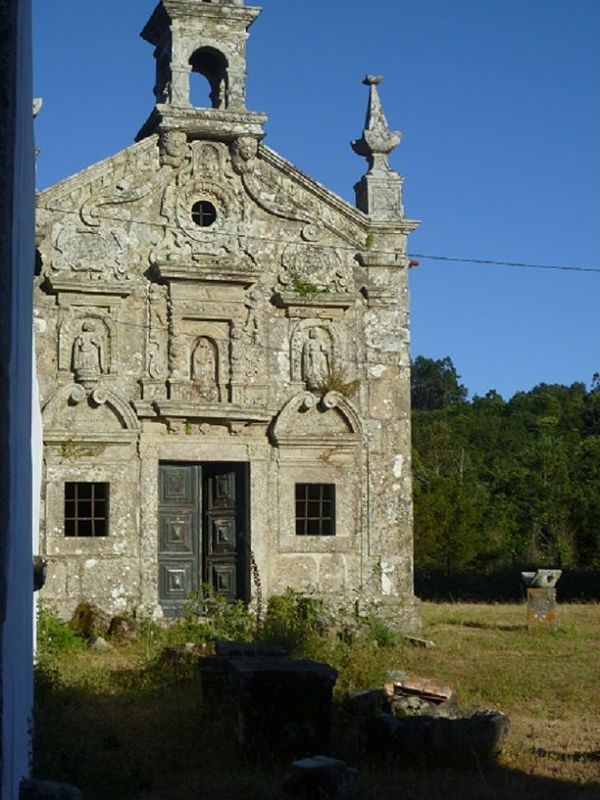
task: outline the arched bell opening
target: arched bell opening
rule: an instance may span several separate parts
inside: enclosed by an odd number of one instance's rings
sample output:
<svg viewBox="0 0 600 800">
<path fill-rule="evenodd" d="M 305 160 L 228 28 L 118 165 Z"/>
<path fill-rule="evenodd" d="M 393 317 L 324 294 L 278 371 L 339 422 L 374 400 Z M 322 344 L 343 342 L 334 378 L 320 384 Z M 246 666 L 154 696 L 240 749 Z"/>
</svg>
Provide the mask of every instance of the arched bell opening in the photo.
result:
<svg viewBox="0 0 600 800">
<path fill-rule="evenodd" d="M 203 47 L 194 52 L 189 62 L 192 69 L 192 74 L 190 80 L 190 104 L 195 107 L 211 107 L 215 109 L 222 109 L 228 106 L 228 62 L 224 54 L 212 47 Z"/>
</svg>

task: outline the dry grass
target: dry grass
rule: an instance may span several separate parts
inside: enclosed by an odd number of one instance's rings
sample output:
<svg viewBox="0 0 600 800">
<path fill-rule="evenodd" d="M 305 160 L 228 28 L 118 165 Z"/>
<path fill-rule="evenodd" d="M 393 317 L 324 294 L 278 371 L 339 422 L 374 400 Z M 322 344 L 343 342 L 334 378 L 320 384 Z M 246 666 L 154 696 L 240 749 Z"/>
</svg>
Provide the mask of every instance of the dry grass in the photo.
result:
<svg viewBox="0 0 600 800">
<path fill-rule="evenodd" d="M 496 766 L 458 770 L 367 761 L 364 757 L 345 718 L 335 715 L 331 754 L 347 758 L 362 771 L 365 800 L 421 800 L 503 798 L 514 800 L 600 800 L 600 694 L 598 687 L 600 652 L 600 605 L 562 605 L 559 609 L 557 631 L 529 633 L 525 627 L 525 607 L 515 605 L 423 604 L 423 635 L 437 642 L 435 649 L 425 650 L 411 646 L 345 651 L 339 683 L 359 689 L 391 667 L 447 682 L 457 689 L 464 708 L 499 708 L 512 718 L 512 736 Z M 181 800 L 189 798 L 217 800 L 278 800 L 283 767 L 267 757 L 261 765 L 249 763 L 236 751 L 222 719 L 205 717 L 201 705 L 198 679 L 193 668 L 173 667 L 156 657 L 160 646 L 146 638 L 104 654 L 82 649 L 56 656 L 39 687 L 34 771 L 41 777 L 65 780 L 81 786 L 86 800 Z"/>
</svg>

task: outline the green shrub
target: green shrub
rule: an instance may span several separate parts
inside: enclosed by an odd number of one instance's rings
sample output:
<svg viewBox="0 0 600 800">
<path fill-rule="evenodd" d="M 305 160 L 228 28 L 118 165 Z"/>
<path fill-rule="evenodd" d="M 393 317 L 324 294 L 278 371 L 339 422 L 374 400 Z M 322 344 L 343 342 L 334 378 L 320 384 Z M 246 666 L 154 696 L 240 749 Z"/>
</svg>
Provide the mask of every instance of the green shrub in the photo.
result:
<svg viewBox="0 0 600 800">
<path fill-rule="evenodd" d="M 48 657 L 52 657 L 84 648 L 85 643 L 82 637 L 66 623 L 59 619 L 51 610 L 41 608 L 38 614 L 37 625 L 37 647 L 38 661 Z"/>
<path fill-rule="evenodd" d="M 265 643 L 281 644 L 286 647 L 290 656 L 314 656 L 320 648 L 323 630 L 323 607 L 321 602 L 313 598 L 304 596 L 289 587 L 283 595 L 272 596 L 268 601 L 266 617 L 259 633 L 259 640 Z"/>
<path fill-rule="evenodd" d="M 231 603 L 224 597 L 214 592 L 212 587 L 204 587 L 203 592 L 191 598 L 185 609 L 183 619 L 174 629 L 188 633 L 188 641 L 212 642 L 223 639 L 238 641 L 251 641 L 254 635 L 256 622 L 254 616 L 242 601 Z"/>
</svg>

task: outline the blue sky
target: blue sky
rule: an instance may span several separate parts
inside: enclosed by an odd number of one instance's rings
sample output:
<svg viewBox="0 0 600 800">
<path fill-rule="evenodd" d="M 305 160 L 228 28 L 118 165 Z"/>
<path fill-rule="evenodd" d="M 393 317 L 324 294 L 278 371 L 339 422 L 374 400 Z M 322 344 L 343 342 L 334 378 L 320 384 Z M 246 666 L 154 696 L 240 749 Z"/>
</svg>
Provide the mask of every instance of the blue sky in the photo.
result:
<svg viewBox="0 0 600 800">
<path fill-rule="evenodd" d="M 333 190 L 353 203 L 353 185 L 364 172 L 365 162 L 352 153 L 348 142 L 361 134 L 368 92 L 360 83 L 366 72 L 386 75 L 381 93 L 390 126 L 404 132 L 404 141 L 392 157 L 392 166 L 405 176 L 405 212 L 424 223 L 409 241 L 412 253 L 600 268 L 600 0 L 369 0 L 263 0 L 264 12 L 253 27 L 249 45 L 249 108 L 270 114 L 266 143 Z M 600 273 L 534 270 L 422 261 L 411 274 L 412 353 L 439 359 L 449 354 L 472 395 L 494 388 L 506 397 L 540 383 L 588 382 L 600 368 Z M 35 93 L 45 100 L 35 126 L 39 148 L 38 185 L 41 189 L 129 145 L 152 107 L 153 49 L 137 36 L 155 6 L 153 0 L 34 0 Z"/>
</svg>

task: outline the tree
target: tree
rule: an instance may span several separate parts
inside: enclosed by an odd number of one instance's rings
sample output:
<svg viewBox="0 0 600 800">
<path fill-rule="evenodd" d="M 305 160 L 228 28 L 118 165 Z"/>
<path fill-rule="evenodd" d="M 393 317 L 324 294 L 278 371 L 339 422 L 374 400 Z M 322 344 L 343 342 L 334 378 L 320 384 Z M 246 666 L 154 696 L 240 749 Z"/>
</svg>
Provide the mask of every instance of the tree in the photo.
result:
<svg viewBox="0 0 600 800">
<path fill-rule="evenodd" d="M 411 396 L 413 409 L 420 410 L 433 410 L 442 408 L 449 405 L 465 403 L 468 395 L 466 387 L 459 383 L 459 377 L 450 357 L 437 360 L 427 358 L 419 355 L 412 364 L 411 383 Z"/>
</svg>

